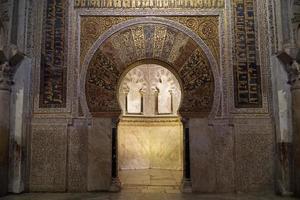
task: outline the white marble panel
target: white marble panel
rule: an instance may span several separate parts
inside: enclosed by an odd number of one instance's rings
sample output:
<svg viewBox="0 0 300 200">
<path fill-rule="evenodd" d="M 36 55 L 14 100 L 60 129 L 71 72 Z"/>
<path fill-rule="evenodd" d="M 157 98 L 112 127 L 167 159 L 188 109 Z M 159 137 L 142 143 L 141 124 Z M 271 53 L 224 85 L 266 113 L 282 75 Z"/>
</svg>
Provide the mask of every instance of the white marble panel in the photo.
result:
<svg viewBox="0 0 300 200">
<path fill-rule="evenodd" d="M 166 169 L 171 169 L 182 170 L 182 154 L 183 150 L 182 125 L 178 118 L 123 118 L 120 122 L 118 128 L 118 136 L 119 168 L 122 169 L 147 169 L 151 168 Z"/>
<path fill-rule="evenodd" d="M 108 190 L 110 186 L 111 182 L 111 164 L 112 146 L 111 135 L 112 127 L 110 118 L 94 118 L 93 121 L 92 126 L 89 131 L 88 140 L 88 178 L 87 183 L 88 191 L 95 191 Z"/>
</svg>

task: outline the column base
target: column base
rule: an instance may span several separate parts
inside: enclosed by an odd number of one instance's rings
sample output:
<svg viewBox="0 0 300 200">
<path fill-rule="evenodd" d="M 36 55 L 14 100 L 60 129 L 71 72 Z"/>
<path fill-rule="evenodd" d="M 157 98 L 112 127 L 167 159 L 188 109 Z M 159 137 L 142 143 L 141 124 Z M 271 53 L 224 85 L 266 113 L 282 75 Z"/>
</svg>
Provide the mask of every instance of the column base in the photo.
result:
<svg viewBox="0 0 300 200">
<path fill-rule="evenodd" d="M 192 183 L 190 179 L 183 179 L 181 185 L 181 192 L 184 193 L 192 193 Z"/>
<path fill-rule="evenodd" d="M 119 178 L 118 177 L 116 178 L 112 178 L 112 182 L 110 187 L 109 190 L 111 192 L 120 192 L 121 190 L 121 183 Z"/>
<path fill-rule="evenodd" d="M 277 188 L 279 195 L 289 197 L 287 196 L 292 196 L 293 194 L 293 192 L 288 191 L 284 185 L 281 181 L 278 181 L 277 186 Z"/>
</svg>

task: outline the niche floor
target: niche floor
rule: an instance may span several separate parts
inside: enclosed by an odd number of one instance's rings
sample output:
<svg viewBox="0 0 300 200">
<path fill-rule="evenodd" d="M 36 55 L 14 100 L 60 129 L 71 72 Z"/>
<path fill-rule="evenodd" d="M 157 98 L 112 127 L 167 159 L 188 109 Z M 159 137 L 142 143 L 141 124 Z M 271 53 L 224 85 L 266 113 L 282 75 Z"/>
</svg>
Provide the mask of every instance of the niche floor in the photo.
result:
<svg viewBox="0 0 300 200">
<path fill-rule="evenodd" d="M 127 191 L 140 192 L 147 192 L 170 193 L 180 193 L 180 187 L 182 176 L 182 171 L 172 170 L 150 169 L 143 170 L 125 170 L 119 171 L 119 176 L 122 183 L 122 189 Z"/>
</svg>

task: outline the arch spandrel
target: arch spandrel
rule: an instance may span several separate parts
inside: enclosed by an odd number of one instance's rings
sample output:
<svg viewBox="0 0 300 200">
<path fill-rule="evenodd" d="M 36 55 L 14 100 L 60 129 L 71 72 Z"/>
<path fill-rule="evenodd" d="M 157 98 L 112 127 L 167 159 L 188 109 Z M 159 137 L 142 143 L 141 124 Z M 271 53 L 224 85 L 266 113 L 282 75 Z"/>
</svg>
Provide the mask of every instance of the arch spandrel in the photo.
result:
<svg viewBox="0 0 300 200">
<path fill-rule="evenodd" d="M 148 64 L 150 60 L 158 60 L 172 67 L 173 71 L 177 73 L 183 85 L 183 100 L 180 108 L 179 113 L 186 116 L 208 116 L 212 109 L 214 102 L 215 90 L 214 73 L 211 65 L 216 63 L 211 61 L 212 55 L 206 56 L 207 49 L 205 50 L 189 36 L 180 30 L 166 24 L 156 23 L 152 22 L 150 23 L 144 23 L 134 24 L 124 28 L 112 34 L 105 40 L 100 45 L 91 58 L 87 68 L 85 83 L 85 92 L 88 109 L 92 116 L 110 115 L 114 115 L 121 112 L 117 97 L 117 91 L 118 81 L 121 75 L 131 64 L 139 61 L 141 63 L 146 59 Z"/>
</svg>

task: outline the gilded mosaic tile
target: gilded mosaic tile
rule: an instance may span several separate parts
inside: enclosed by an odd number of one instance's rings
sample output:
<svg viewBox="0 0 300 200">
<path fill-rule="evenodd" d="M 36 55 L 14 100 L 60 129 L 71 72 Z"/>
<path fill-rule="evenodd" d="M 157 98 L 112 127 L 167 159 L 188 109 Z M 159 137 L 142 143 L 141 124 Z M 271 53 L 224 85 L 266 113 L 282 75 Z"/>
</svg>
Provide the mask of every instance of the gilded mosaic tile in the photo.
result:
<svg viewBox="0 0 300 200">
<path fill-rule="evenodd" d="M 219 22 L 218 16 L 172 16 L 170 17 L 166 17 L 166 18 L 171 20 L 176 21 L 184 25 L 199 35 L 200 39 L 201 37 L 207 45 L 211 50 L 218 63 L 220 62 L 220 51 L 219 36 L 219 32 L 218 28 Z"/>
<path fill-rule="evenodd" d="M 181 23 L 189 28 L 201 37 L 211 50 L 217 61 L 219 63 L 220 54 L 219 33 L 218 29 L 219 21 L 217 16 L 174 16 L 170 17 L 164 17 L 166 18 Z M 81 45 L 81 64 L 85 56 L 88 51 L 96 40 L 101 35 L 110 28 L 115 25 L 137 17 L 131 16 L 119 16 L 121 17 L 101 16 L 93 17 L 89 16 L 81 17 L 81 37 L 80 41 Z M 152 57 L 150 49 L 153 51 L 152 43 L 147 43 L 149 40 L 149 38 L 153 38 L 150 34 L 154 34 L 152 26 L 146 26 L 144 32 L 146 39 L 146 57 Z M 175 40 L 175 41 L 179 40 L 178 45 L 184 46 L 185 41 L 182 35 L 178 35 Z M 176 55 L 181 52 L 171 52 L 169 60 L 171 62 L 176 59 Z"/>
<path fill-rule="evenodd" d="M 118 0 L 74 0 L 76 9 L 77 8 L 203 8 L 201 9 L 208 8 L 223 8 L 224 6 L 224 0 L 183 0 L 129 0 L 122 0 L 124 1 Z"/>
</svg>

